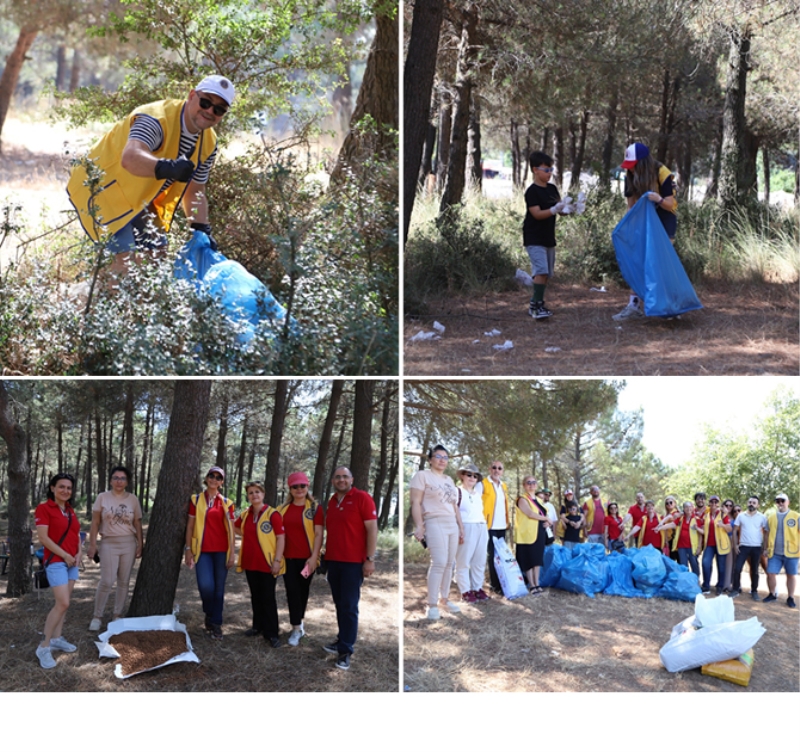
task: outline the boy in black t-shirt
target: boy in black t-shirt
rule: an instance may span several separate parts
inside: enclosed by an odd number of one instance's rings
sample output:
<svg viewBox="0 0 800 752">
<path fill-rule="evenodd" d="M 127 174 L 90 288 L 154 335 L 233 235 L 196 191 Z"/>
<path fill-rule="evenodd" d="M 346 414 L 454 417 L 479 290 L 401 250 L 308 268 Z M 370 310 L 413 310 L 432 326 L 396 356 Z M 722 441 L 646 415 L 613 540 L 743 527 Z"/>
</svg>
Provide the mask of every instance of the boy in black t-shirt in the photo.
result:
<svg viewBox="0 0 800 752">
<path fill-rule="evenodd" d="M 529 308 L 529 315 L 536 319 L 546 319 L 553 313 L 544 306 L 544 295 L 547 282 L 553 272 L 556 242 L 555 237 L 555 215 L 562 212 L 565 206 L 555 185 L 549 182 L 553 167 L 553 158 L 539 150 L 530 154 L 529 163 L 533 173 L 534 181 L 525 192 L 526 213 L 523 225 L 523 243 L 530 259 L 533 279 L 533 292 Z"/>
</svg>

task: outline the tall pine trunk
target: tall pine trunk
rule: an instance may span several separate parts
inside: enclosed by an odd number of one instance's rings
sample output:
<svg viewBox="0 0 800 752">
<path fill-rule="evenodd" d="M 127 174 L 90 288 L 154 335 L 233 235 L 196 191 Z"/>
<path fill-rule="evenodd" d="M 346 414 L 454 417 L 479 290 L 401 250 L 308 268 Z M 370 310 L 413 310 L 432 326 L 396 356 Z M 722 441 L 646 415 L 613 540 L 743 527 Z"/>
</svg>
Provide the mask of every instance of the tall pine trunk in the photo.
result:
<svg viewBox="0 0 800 752">
<path fill-rule="evenodd" d="M 334 380 L 331 385 L 331 392 L 328 404 L 328 409 L 317 453 L 317 459 L 313 477 L 313 489 L 312 494 L 315 499 L 321 500 L 327 476 L 326 469 L 333 431 L 344 384 L 343 380 Z"/>
<path fill-rule="evenodd" d="M 369 490 L 369 475 L 371 460 L 372 401 L 375 381 L 360 380 L 355 382 L 355 396 L 353 414 L 353 428 L 351 448 L 350 470 L 352 474 L 354 486 L 363 490 Z"/>
</svg>

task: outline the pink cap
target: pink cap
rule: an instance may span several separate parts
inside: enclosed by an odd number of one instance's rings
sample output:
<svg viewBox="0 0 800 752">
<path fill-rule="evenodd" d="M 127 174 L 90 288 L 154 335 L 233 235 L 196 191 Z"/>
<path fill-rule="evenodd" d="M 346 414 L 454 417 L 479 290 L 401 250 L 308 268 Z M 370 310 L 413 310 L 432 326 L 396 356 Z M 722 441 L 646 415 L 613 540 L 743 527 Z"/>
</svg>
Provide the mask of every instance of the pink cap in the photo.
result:
<svg viewBox="0 0 800 752">
<path fill-rule="evenodd" d="M 291 489 L 291 486 L 299 484 L 305 484 L 306 486 L 310 485 L 308 478 L 305 473 L 299 472 L 295 472 L 290 474 L 288 478 L 287 484 Z"/>
</svg>

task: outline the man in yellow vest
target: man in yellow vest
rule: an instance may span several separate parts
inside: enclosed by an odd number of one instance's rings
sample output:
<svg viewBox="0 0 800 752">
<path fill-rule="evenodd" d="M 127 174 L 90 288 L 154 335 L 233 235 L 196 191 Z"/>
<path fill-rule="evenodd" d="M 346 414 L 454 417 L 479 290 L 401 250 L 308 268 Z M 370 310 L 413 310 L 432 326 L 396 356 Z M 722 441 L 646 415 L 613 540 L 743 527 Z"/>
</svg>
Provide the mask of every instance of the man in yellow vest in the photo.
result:
<svg viewBox="0 0 800 752">
<path fill-rule="evenodd" d="M 488 564 L 491 588 L 497 593 L 502 594 L 502 587 L 494 565 L 494 538 L 505 538 L 509 523 L 508 496 L 507 485 L 501 480 L 504 469 L 502 461 L 492 461 L 488 477 L 484 476 L 482 481 L 483 489 L 482 496 L 484 516 L 489 533 L 488 548 Z"/>
<path fill-rule="evenodd" d="M 177 205 L 181 204 L 192 228 L 209 234 L 212 248 L 216 249 L 209 223 L 205 185 L 217 154 L 215 126 L 219 123 L 234 101 L 234 85 L 224 76 L 212 75 L 205 78 L 190 91 L 187 100 L 164 100 L 140 106 L 110 130 L 87 155 L 100 172 L 99 181 L 94 186 L 85 165 L 79 163 L 73 168 L 67 189 L 71 201 L 87 234 L 96 241 L 108 236 L 108 249 L 115 254 L 109 271 L 113 279 L 126 274 L 130 260 L 137 261 L 134 252 L 145 249 L 158 253 L 164 249 Z"/>
<path fill-rule="evenodd" d="M 768 558 L 767 575 L 769 594 L 764 600 L 765 603 L 777 600 L 777 576 L 783 568 L 786 572 L 787 594 L 787 607 L 796 608 L 794 597 L 800 552 L 800 513 L 790 510 L 788 495 L 780 494 L 775 498 L 776 508 L 767 515 L 768 531 L 767 552 Z"/>
</svg>

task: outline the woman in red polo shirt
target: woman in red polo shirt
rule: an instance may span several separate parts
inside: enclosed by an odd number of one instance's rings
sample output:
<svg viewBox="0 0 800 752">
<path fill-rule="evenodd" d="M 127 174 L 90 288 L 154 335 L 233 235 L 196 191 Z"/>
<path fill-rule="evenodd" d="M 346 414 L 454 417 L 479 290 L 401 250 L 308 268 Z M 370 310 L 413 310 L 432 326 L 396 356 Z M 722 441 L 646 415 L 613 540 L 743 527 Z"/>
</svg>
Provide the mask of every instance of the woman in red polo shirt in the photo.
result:
<svg viewBox="0 0 800 752">
<path fill-rule="evenodd" d="M 622 531 L 623 519 L 619 513 L 618 505 L 612 502 L 607 505 L 607 513 L 604 520 L 604 540 L 606 548 L 608 552 L 625 550 L 625 545 L 622 537 Z"/>
<path fill-rule="evenodd" d="M 639 548 L 643 548 L 649 544 L 664 554 L 666 534 L 661 528 L 662 521 L 658 516 L 655 510 L 655 501 L 647 501 L 645 507 L 645 513 L 641 518 L 638 525 L 633 528 L 629 535 L 632 536 L 637 535 L 637 544 Z"/>
<path fill-rule="evenodd" d="M 253 615 L 252 627 L 245 631 L 246 636 L 262 635 L 273 648 L 281 647 L 277 606 L 275 592 L 277 577 L 285 571 L 284 557 L 285 537 L 281 515 L 277 510 L 264 504 L 265 488 L 260 482 L 249 482 L 246 486 L 247 498 L 251 505 L 234 523 L 235 531 L 243 537 L 236 572 L 245 571 L 250 592 Z"/>
<path fill-rule="evenodd" d="M 66 473 L 58 473 L 51 478 L 46 502 L 39 505 L 34 513 L 38 539 L 45 549 L 43 561 L 49 583 L 56 602 L 47 616 L 44 628 L 44 638 L 35 651 L 42 668 L 49 669 L 57 665 L 51 651 L 75 652 L 77 648 L 62 637 L 62 631 L 72 592 L 79 575 L 80 549 L 80 524 L 71 503 L 73 499 L 74 477 Z"/>
<path fill-rule="evenodd" d="M 213 639 L 221 640 L 225 585 L 228 570 L 235 565 L 234 531 L 233 524 L 234 516 L 233 503 L 220 493 L 224 478 L 224 471 L 218 467 L 211 467 L 205 477 L 206 491 L 191 498 L 185 541 L 185 564 L 194 568 L 205 615 L 205 627 Z"/>
<path fill-rule="evenodd" d="M 321 505 L 314 500 L 309 491 L 309 479 L 303 472 L 293 472 L 288 478 L 289 495 L 286 502 L 280 507 L 286 538 L 286 569 L 284 580 L 292 630 L 288 640 L 289 646 L 297 646 L 304 635 L 304 617 L 308 601 L 312 576 L 318 565 L 323 542 L 324 528 L 324 513 Z"/>
</svg>

